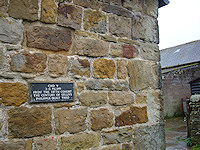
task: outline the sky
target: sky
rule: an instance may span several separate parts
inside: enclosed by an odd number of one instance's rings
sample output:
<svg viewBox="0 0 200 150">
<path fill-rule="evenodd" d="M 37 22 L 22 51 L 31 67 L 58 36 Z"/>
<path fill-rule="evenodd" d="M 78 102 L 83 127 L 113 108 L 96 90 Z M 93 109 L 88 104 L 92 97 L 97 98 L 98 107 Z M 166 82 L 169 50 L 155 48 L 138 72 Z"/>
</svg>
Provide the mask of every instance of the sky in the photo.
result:
<svg viewBox="0 0 200 150">
<path fill-rule="evenodd" d="M 200 40 L 200 0 L 169 0 L 170 2 L 168 5 L 163 7 L 159 8 L 159 15 L 158 19 L 159 23 L 159 31 L 160 41 L 159 48 L 162 49 L 171 47 L 186 43 L 197 40 Z"/>
</svg>

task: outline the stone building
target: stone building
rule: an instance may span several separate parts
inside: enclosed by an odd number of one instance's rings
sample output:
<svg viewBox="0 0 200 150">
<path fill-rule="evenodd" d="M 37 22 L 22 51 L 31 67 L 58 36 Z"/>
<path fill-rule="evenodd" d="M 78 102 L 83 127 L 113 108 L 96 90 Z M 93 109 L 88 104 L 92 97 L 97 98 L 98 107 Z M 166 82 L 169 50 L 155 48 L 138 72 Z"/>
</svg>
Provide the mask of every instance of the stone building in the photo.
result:
<svg viewBox="0 0 200 150">
<path fill-rule="evenodd" d="M 160 56 L 158 46 L 159 41 L 158 32 L 158 8 L 166 4 L 167 0 L 98 0 L 4 0 L 0 0 L 0 104 L 0 149 L 27 149 L 52 149 L 85 149 L 120 150 L 165 149 L 162 99 L 160 97 Z M 62 101 L 59 95 L 69 91 L 73 92 L 65 97 L 71 96 L 71 100 L 67 98 Z M 71 85 L 71 90 L 61 90 L 60 84 Z M 33 86 L 36 82 L 41 84 L 35 92 Z M 61 102 L 55 102 L 59 96 Z"/>
<path fill-rule="evenodd" d="M 190 98 L 191 94 L 190 86 L 189 82 L 190 82 L 200 77 L 200 40 L 197 40 L 192 42 L 177 46 L 165 49 L 161 51 L 161 56 L 162 78 L 162 87 L 164 103 L 164 112 L 165 116 L 177 116 L 183 115 L 182 99 L 183 100 Z"/>
</svg>

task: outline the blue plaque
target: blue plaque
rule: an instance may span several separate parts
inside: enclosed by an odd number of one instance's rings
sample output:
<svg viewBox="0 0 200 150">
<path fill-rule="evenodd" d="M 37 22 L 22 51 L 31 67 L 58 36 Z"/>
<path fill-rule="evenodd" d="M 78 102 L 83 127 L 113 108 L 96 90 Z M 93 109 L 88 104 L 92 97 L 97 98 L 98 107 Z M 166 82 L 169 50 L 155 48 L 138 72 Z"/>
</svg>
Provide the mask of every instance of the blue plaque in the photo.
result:
<svg viewBox="0 0 200 150">
<path fill-rule="evenodd" d="M 43 103 L 60 102 L 70 102 L 74 101 L 74 96 L 73 83 L 43 83 L 39 82 L 41 83 L 36 82 L 38 83 L 30 83 L 30 103 Z"/>
</svg>

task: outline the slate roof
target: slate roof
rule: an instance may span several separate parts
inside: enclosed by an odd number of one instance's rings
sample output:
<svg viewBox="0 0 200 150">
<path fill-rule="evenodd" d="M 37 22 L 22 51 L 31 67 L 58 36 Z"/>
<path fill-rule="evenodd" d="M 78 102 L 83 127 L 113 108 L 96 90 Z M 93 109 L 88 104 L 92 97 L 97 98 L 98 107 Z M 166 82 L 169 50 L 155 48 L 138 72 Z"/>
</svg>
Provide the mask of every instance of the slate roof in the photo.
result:
<svg viewBox="0 0 200 150">
<path fill-rule="evenodd" d="M 164 68 L 168 68 L 172 67 L 179 66 L 187 64 L 195 63 L 196 62 L 200 62 L 200 40 L 197 40 L 192 42 L 180 45 L 174 47 L 168 48 L 161 50 L 161 65 L 162 69 Z"/>
</svg>

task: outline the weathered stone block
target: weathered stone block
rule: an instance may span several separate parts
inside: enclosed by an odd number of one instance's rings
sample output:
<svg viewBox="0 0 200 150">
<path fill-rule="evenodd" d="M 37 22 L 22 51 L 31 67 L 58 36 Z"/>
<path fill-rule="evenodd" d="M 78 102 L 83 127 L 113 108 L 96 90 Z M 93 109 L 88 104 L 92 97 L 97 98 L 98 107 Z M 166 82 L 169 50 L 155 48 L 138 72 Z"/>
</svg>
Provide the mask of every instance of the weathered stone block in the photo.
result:
<svg viewBox="0 0 200 150">
<path fill-rule="evenodd" d="M 127 65 L 128 65 L 126 60 L 122 59 L 118 59 L 120 60 L 117 60 L 117 78 L 120 79 L 126 79 L 127 77 Z"/>
<path fill-rule="evenodd" d="M 86 129 L 86 124 L 87 110 L 86 108 L 76 109 L 65 109 L 62 108 L 55 110 L 54 113 L 55 118 L 56 134 L 61 134 L 65 132 L 75 133 L 83 131 L 87 130 Z"/>
<path fill-rule="evenodd" d="M 10 140 L 8 141 L 0 141 L 0 149 L 3 150 L 32 150 L 32 141 L 30 140 Z"/>
<path fill-rule="evenodd" d="M 131 38 L 131 19 L 129 18 L 122 17 L 111 15 L 109 17 L 109 30 L 111 34 L 121 37 L 124 37 Z"/>
<path fill-rule="evenodd" d="M 99 80 L 89 79 L 91 80 L 87 80 L 85 83 L 86 88 L 89 90 L 102 90 L 117 91 L 127 91 L 129 89 L 128 84 L 128 82 L 124 80 Z"/>
<path fill-rule="evenodd" d="M 48 61 L 48 68 L 50 73 L 57 75 L 62 75 L 66 73 L 67 69 L 68 60 L 66 56 L 62 55 L 50 55 Z"/>
<path fill-rule="evenodd" d="M 103 41 L 90 39 L 76 39 L 73 49 L 71 53 L 74 54 L 83 55 L 81 56 L 86 56 L 97 57 L 106 56 L 108 55 L 109 47 L 109 43 Z"/>
<path fill-rule="evenodd" d="M 121 3 L 121 0 L 104 0 L 104 2 L 114 5 L 119 5 L 120 7 Z"/>
<path fill-rule="evenodd" d="M 149 121 L 154 122 L 164 122 L 164 112 L 163 103 L 163 99 L 161 98 L 160 91 L 152 91 L 148 93 L 147 96 L 147 100 L 148 110 L 147 108 L 148 117 Z"/>
<path fill-rule="evenodd" d="M 93 1 L 89 0 L 74 0 L 74 2 L 73 0 L 74 4 L 87 8 L 90 8 L 98 10 L 103 7 L 102 6 L 101 0 L 91 0 Z"/>
<path fill-rule="evenodd" d="M 36 26 L 31 26 L 27 28 L 26 33 L 27 41 L 26 43 L 28 47 L 36 48 L 40 49 L 56 51 L 69 51 L 69 48 L 70 50 L 72 44 L 73 32 L 71 29 L 67 28 L 63 29 L 65 28 L 57 29 L 48 27 Z"/>
<path fill-rule="evenodd" d="M 35 145 L 34 143 L 34 145 L 36 150 L 57 150 L 57 139 L 56 139 L 52 137 L 53 138 L 48 138 L 42 137 L 44 138 L 41 138 L 34 140 Z"/>
<path fill-rule="evenodd" d="M 99 134 L 95 132 L 92 132 L 88 133 L 82 133 L 67 137 L 62 137 L 60 141 L 60 150 L 79 150 L 84 149 L 95 148 L 99 146 L 99 143 L 101 139 Z"/>
<path fill-rule="evenodd" d="M 3 51 L 3 47 L 0 47 L 0 69 L 2 69 L 4 64 L 4 61 L 5 57 Z"/>
<path fill-rule="evenodd" d="M 9 18 L 10 19 L 4 18 L 0 18 L 0 41 L 3 42 L 13 44 L 17 44 L 22 40 L 23 30 L 23 25 L 20 21 Z"/>
<path fill-rule="evenodd" d="M 40 107 L 34 107 L 30 108 L 22 107 L 17 107 L 9 110 L 8 115 L 9 115 L 8 124 L 9 137 L 12 138 L 21 138 L 39 136 L 52 133 L 51 121 L 52 119 L 52 111 L 50 108 Z"/>
<path fill-rule="evenodd" d="M 128 8 L 126 9 L 133 10 L 135 12 L 143 12 L 142 3 L 144 2 L 140 0 L 127 0 L 123 2 L 123 7 Z"/>
<path fill-rule="evenodd" d="M 103 140 L 103 144 L 106 145 L 111 144 L 115 144 L 129 142 L 132 140 L 132 129 L 130 127 L 126 127 L 126 128 L 117 129 L 108 131 L 102 131 L 101 136 L 102 134 Z"/>
<path fill-rule="evenodd" d="M 110 51 L 111 55 L 115 57 L 121 57 L 130 58 L 134 58 L 138 56 L 139 54 L 138 50 L 134 45 L 128 44 L 111 44 Z"/>
<path fill-rule="evenodd" d="M 28 0 L 30 1 L 24 0 L 10 0 L 8 11 L 9 16 L 13 17 L 14 18 L 21 19 L 25 19 L 33 21 L 36 21 L 38 18 L 38 11 L 39 9 L 38 0 Z"/>
<path fill-rule="evenodd" d="M 0 137 L 2 140 L 7 138 L 8 135 L 7 130 L 8 125 L 7 124 L 7 117 L 8 119 L 7 110 L 6 109 L 8 108 L 4 107 L 1 106 L 0 111 Z"/>
<path fill-rule="evenodd" d="M 115 145 L 105 146 L 100 150 L 120 150 L 121 146 L 122 145 L 117 144 Z"/>
<path fill-rule="evenodd" d="M 151 88 L 155 89 L 159 87 L 159 66 L 154 62 L 145 61 L 141 60 L 132 60 L 128 62 L 128 72 L 130 77 L 129 80 L 130 89 L 133 91 L 139 91 L 147 88 Z"/>
<path fill-rule="evenodd" d="M 128 17 L 130 18 L 133 17 L 133 13 L 130 11 L 122 7 L 117 6 L 115 5 L 111 5 L 104 3 L 103 7 L 103 11 L 108 12 L 106 13 L 111 13 L 115 14 L 119 16 Z"/>
<path fill-rule="evenodd" d="M 122 150 L 135 150 L 134 145 L 133 147 L 133 143 L 125 143 L 127 144 L 122 144 Z"/>
<path fill-rule="evenodd" d="M 111 56 L 116 57 L 122 57 L 123 56 L 122 51 L 122 45 L 120 44 L 111 44 L 110 47 L 110 52 Z"/>
<path fill-rule="evenodd" d="M 55 23 L 55 21 L 57 13 L 57 7 L 54 1 L 52 0 L 42 0 L 41 5 L 41 16 L 40 20 L 43 22 L 48 23 Z"/>
<path fill-rule="evenodd" d="M 75 29 L 79 29 L 81 28 L 82 16 L 82 9 L 79 7 L 77 7 L 73 5 L 59 3 L 58 12 L 57 21 L 58 25 L 64 26 L 66 27 L 70 27 Z"/>
<path fill-rule="evenodd" d="M 116 66 L 113 60 L 111 60 L 100 58 L 101 59 L 96 59 L 93 64 L 94 70 L 94 76 L 97 78 L 113 78 L 114 74 L 115 74 Z"/>
<path fill-rule="evenodd" d="M 113 117 L 114 117 L 113 113 L 111 113 L 108 109 L 104 108 L 101 108 L 97 110 L 91 110 L 91 118 L 92 130 L 99 130 L 103 128 L 105 128 L 112 127 L 113 125 Z"/>
<path fill-rule="evenodd" d="M 143 41 L 153 42 L 158 44 L 159 42 L 158 28 L 158 24 L 157 20 L 151 17 L 147 16 L 143 16 L 139 14 L 137 14 L 133 17 L 132 22 L 132 32 L 133 38 L 140 39 L 145 40 Z"/>
<path fill-rule="evenodd" d="M 86 10 L 84 12 L 84 20 L 83 18 L 84 23 L 83 26 L 85 30 L 89 30 L 90 31 L 100 33 L 105 33 L 107 30 L 106 23 L 107 25 L 106 16 L 103 12 L 100 11 Z"/>
<path fill-rule="evenodd" d="M 141 50 L 140 54 L 143 59 L 155 61 L 160 61 L 160 53 L 159 48 L 157 44 L 146 43 L 142 43 L 141 46 Z"/>
<path fill-rule="evenodd" d="M 0 17 L 8 17 L 7 11 L 8 9 L 8 0 L 1 0 L 0 3 Z"/>
<path fill-rule="evenodd" d="M 136 102 L 136 104 L 147 104 L 147 95 L 145 94 L 137 94 L 135 98 Z"/>
<path fill-rule="evenodd" d="M 99 37 L 94 33 L 88 32 L 89 31 L 76 30 L 75 33 L 75 35 L 83 37 L 90 37 L 96 39 Z"/>
<path fill-rule="evenodd" d="M 143 149 L 155 149 L 164 150 L 165 148 L 165 140 L 164 123 L 163 125 L 159 124 L 153 124 L 155 125 L 150 124 L 152 125 L 135 126 L 133 129 L 133 133 L 134 139 L 133 138 L 134 145 L 136 150 Z"/>
<path fill-rule="evenodd" d="M 148 121 L 147 112 L 147 108 L 146 106 L 142 107 L 139 107 L 133 106 L 132 105 L 127 107 L 122 108 L 118 108 L 116 111 L 121 113 L 120 115 L 116 116 L 115 121 L 115 126 L 119 126 L 132 125 L 138 123 L 144 123 Z"/>
<path fill-rule="evenodd" d="M 7 106 L 19 106 L 27 101 L 27 95 L 28 89 L 27 91 L 26 85 L 19 83 L 7 83 L 3 82 L 1 83 L 0 84 L 0 99 L 1 97 L 0 103 L 2 103 Z"/>
<path fill-rule="evenodd" d="M 110 92 L 109 95 L 109 104 L 116 106 L 124 105 L 133 103 L 134 101 L 132 94 L 133 93 L 127 92 Z"/>
<path fill-rule="evenodd" d="M 81 81 L 82 82 L 77 82 L 77 90 L 79 93 L 83 91 L 84 89 L 85 83 Z"/>
<path fill-rule="evenodd" d="M 116 44 L 117 40 L 115 37 L 108 35 L 100 35 L 98 36 L 102 39 L 100 40 L 103 40 L 107 42 L 115 42 Z"/>
<path fill-rule="evenodd" d="M 160 2 L 153 0 L 145 0 L 144 3 L 143 8 L 143 12 L 150 16 L 154 17 L 155 18 L 159 17 L 158 16 L 158 3 Z"/>
<path fill-rule="evenodd" d="M 69 60 L 68 71 L 68 75 L 78 77 L 90 77 L 90 62 L 86 59 L 80 59 L 76 57 L 71 58 Z"/>
<path fill-rule="evenodd" d="M 129 58 L 133 58 L 137 57 L 139 53 L 135 46 L 127 44 L 123 44 L 122 47 L 122 51 L 123 57 Z"/>
<path fill-rule="evenodd" d="M 30 73 L 41 72 L 43 72 L 46 67 L 46 64 L 47 58 L 46 54 L 38 53 L 34 53 L 34 54 L 26 52 L 22 52 L 24 53 L 20 53 L 13 56 L 12 57 L 10 65 L 11 65 L 11 70 L 14 71 Z"/>
<path fill-rule="evenodd" d="M 91 92 L 84 92 L 80 94 L 79 99 L 82 105 L 90 107 L 96 107 L 104 105 L 107 103 L 107 93 L 105 92 L 95 92 L 89 91 Z"/>
</svg>

